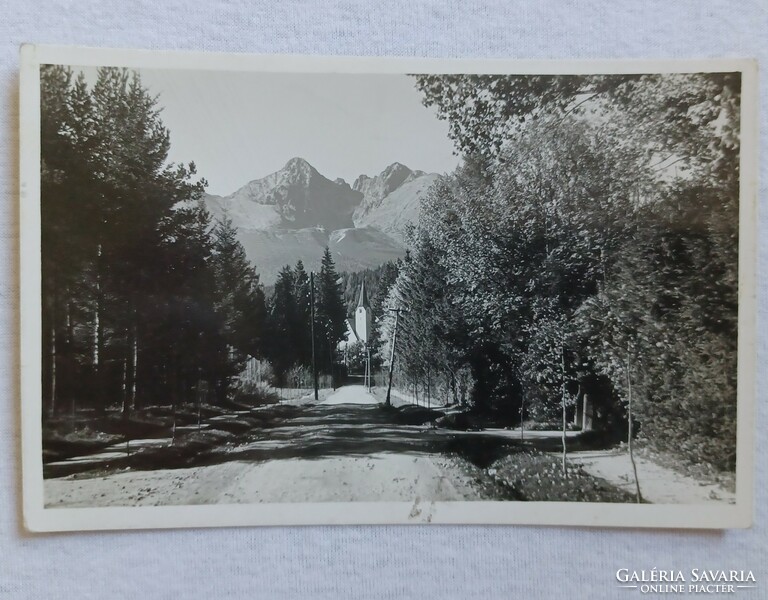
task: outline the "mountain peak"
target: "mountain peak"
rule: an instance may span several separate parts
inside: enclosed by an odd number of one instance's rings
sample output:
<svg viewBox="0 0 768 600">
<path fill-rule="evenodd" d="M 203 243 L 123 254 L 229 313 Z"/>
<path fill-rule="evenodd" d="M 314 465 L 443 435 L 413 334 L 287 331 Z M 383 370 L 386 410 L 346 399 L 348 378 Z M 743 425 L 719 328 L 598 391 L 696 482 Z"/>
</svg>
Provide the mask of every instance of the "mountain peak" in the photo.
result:
<svg viewBox="0 0 768 600">
<path fill-rule="evenodd" d="M 370 177 L 366 175 L 360 175 L 356 180 L 352 187 L 377 202 L 400 186 L 414 176 L 414 172 L 400 162 L 394 162 L 387 167 L 380 173 L 374 177 Z"/>
<path fill-rule="evenodd" d="M 283 168 L 260 179 L 254 179 L 227 197 L 207 197 L 208 210 L 217 215 L 226 211 L 240 229 L 249 231 L 282 229 L 289 230 L 321 227 L 329 231 L 353 227 L 363 219 L 376 228 L 372 215 L 387 197 L 392 197 L 391 208 L 392 215 L 382 215 L 383 221 L 404 220 L 405 216 L 396 210 L 398 206 L 418 205 L 417 198 L 429 185 L 422 171 L 413 171 L 401 163 L 395 161 L 374 177 L 362 175 L 355 180 L 352 186 L 342 178 L 331 180 L 322 175 L 304 158 L 296 156 L 287 161 Z M 408 216 L 415 216 L 415 210 L 407 209 Z M 399 196 L 390 196 L 396 192 Z M 384 225 L 378 227 L 383 231 Z"/>
<path fill-rule="evenodd" d="M 342 178 L 335 178 L 334 183 L 342 187 L 346 188 L 350 188 L 350 185 Z"/>
<path fill-rule="evenodd" d="M 361 190 L 365 182 L 371 180 L 369 176 L 364 174 L 360 174 L 355 180 L 352 186 L 353 190 Z"/>
<path fill-rule="evenodd" d="M 398 171 L 404 171 L 411 172 L 411 170 L 406 166 L 398 162 L 394 162 L 387 167 L 382 173 L 382 175 L 386 173 L 392 173 Z"/>
<path fill-rule="evenodd" d="M 286 163 L 282 170 L 287 171 L 307 172 L 311 172 L 315 171 L 314 167 L 304 159 L 300 157 L 293 157 Z"/>
<path fill-rule="evenodd" d="M 315 228 L 320 227 L 330 230 L 353 226 L 353 211 L 362 201 L 362 194 L 339 182 L 332 182 L 322 175 L 302 157 L 292 157 L 283 168 L 260 179 L 253 180 L 229 196 L 221 199 L 212 211 L 228 209 L 231 213 L 238 212 L 242 215 L 237 219 L 240 228 L 250 230 L 283 228 L 289 229 Z"/>
</svg>

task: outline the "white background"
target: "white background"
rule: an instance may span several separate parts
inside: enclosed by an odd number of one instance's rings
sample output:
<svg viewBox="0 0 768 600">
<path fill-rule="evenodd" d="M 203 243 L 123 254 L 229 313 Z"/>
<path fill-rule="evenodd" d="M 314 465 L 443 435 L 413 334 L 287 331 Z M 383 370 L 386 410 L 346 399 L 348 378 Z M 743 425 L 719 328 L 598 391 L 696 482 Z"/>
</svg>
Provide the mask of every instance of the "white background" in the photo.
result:
<svg viewBox="0 0 768 600">
<path fill-rule="evenodd" d="M 18 208 L 18 45 L 23 42 L 162 49 L 216 50 L 237 52 L 450 57 L 555 58 L 756 57 L 768 65 L 768 5 L 765 1 L 657 0 L 554 2 L 516 1 L 350 1 L 180 0 L 133 2 L 122 0 L 0 2 L 0 344 L 0 597 L 45 599 L 282 598 L 441 598 L 630 598 L 639 592 L 616 589 L 616 569 L 751 569 L 757 577 L 757 590 L 738 592 L 737 598 L 768 598 L 767 418 L 765 386 L 766 332 L 766 287 L 760 277 L 755 523 L 751 530 L 716 532 L 632 531 L 580 528 L 435 526 L 255 528 L 30 536 L 20 527 L 20 459 L 18 393 Z M 766 156 L 766 78 L 761 83 L 761 156 Z M 760 266 L 765 262 L 766 215 L 760 225 Z M 768 176 L 762 159 L 760 197 L 764 208 Z"/>
</svg>

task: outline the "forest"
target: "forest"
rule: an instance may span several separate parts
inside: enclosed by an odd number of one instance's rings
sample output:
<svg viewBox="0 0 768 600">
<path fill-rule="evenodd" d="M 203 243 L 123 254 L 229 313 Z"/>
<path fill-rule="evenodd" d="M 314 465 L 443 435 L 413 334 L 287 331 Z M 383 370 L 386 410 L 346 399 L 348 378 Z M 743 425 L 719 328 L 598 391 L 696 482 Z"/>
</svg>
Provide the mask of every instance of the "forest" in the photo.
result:
<svg viewBox="0 0 768 600">
<path fill-rule="evenodd" d="M 44 418 L 85 409 L 103 413 L 117 410 L 126 418 L 145 406 L 178 406 L 194 402 L 226 403 L 249 357 L 270 360 L 280 386 L 289 367 L 310 364 L 309 277 L 301 263 L 284 269 L 268 298 L 254 265 L 250 264 L 229 218 L 214 221 L 199 199 L 207 181 L 197 177 L 194 162 L 184 166 L 167 163 L 171 133 L 163 126 L 157 101 L 142 85 L 138 74 L 122 69 L 101 68 L 93 85 L 63 66 L 45 66 L 41 72 L 41 131 L 43 387 Z M 320 372 L 333 372 L 336 345 L 344 336 L 346 314 L 341 284 L 327 248 L 318 274 L 315 322 Z"/>
</svg>

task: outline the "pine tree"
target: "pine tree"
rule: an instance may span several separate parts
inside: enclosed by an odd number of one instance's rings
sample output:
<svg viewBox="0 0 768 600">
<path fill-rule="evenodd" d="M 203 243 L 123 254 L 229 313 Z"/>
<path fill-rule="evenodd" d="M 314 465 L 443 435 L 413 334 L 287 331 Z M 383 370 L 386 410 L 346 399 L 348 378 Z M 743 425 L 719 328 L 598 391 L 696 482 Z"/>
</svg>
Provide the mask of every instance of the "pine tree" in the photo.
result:
<svg viewBox="0 0 768 600">
<path fill-rule="evenodd" d="M 134 392 L 128 406 L 146 404 L 150 399 L 157 401 L 160 394 L 167 394 L 173 406 L 177 407 L 191 400 L 193 390 L 205 378 L 217 392 L 220 401 L 228 371 L 222 372 L 222 366 L 226 367 L 228 352 L 224 319 L 218 311 L 216 275 L 210 264 L 215 241 L 210 236 L 210 216 L 200 203 L 191 203 L 177 207 L 163 220 L 159 229 L 162 239 L 159 255 L 155 259 L 157 274 L 151 295 L 142 301 L 142 311 L 149 311 L 148 304 L 155 305 L 150 318 L 142 321 L 143 367 L 136 382 L 143 387 L 142 398 L 137 398 Z M 158 389 L 157 379 L 167 382 L 163 389 Z"/>
<path fill-rule="evenodd" d="M 294 326 L 293 339 L 296 362 L 299 365 L 307 367 L 311 366 L 311 329 L 310 284 L 309 277 L 301 260 L 299 260 L 294 269 L 294 287 L 293 296 L 295 300 L 296 313 L 293 322 Z"/>
<path fill-rule="evenodd" d="M 225 397 L 230 379 L 241 371 L 248 357 L 261 357 L 267 338 L 267 312 L 264 294 L 259 282 L 259 277 L 246 257 L 245 251 L 236 236 L 237 231 L 228 217 L 224 217 L 217 223 L 212 232 L 213 242 L 211 266 L 213 270 L 215 285 L 215 309 L 221 324 L 221 333 L 226 346 L 226 353 L 220 362 L 221 368 L 216 387 L 220 398 Z"/>
<path fill-rule="evenodd" d="M 170 134 L 160 121 L 156 98 L 150 96 L 135 73 L 113 68 L 99 69 L 96 82 L 90 89 L 82 74 L 73 79 L 70 72 L 59 67 L 41 68 L 42 166 L 42 237 L 44 304 L 44 319 L 56 357 L 63 362 L 60 377 L 48 376 L 51 401 L 57 396 L 57 379 L 65 384 L 73 405 L 76 398 L 99 409 L 122 404 L 126 415 L 143 389 L 146 399 L 159 397 L 160 349 L 149 344 L 167 345 L 168 338 L 158 338 L 169 292 L 165 272 L 165 221 L 172 218 L 175 206 L 198 197 L 205 182 L 193 183 L 194 166 L 166 165 Z M 54 372 L 57 361 L 49 361 L 46 371 Z"/>
<path fill-rule="evenodd" d="M 270 339 L 266 347 L 266 354 L 272 364 L 279 386 L 284 385 L 286 373 L 295 362 L 296 358 L 294 345 L 297 309 L 295 295 L 295 281 L 294 274 L 290 266 L 286 266 L 279 272 L 270 303 Z"/>
<path fill-rule="evenodd" d="M 316 336 L 319 341 L 317 345 L 318 351 L 318 363 L 325 372 L 333 373 L 333 366 L 336 361 L 338 343 L 345 339 L 346 325 L 346 311 L 340 277 L 337 272 L 330 250 L 326 246 L 322 259 L 317 285 L 316 322 Z"/>
</svg>

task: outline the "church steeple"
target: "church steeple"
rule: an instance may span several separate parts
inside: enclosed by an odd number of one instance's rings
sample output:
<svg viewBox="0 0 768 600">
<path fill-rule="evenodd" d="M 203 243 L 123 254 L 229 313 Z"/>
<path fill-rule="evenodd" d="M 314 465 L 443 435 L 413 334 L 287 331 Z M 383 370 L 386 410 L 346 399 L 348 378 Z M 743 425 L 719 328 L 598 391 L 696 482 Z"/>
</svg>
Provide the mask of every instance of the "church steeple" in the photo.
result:
<svg viewBox="0 0 768 600">
<path fill-rule="evenodd" d="M 361 285 L 357 306 L 355 312 L 355 331 L 359 339 L 363 342 L 367 344 L 370 335 L 372 322 L 372 317 L 364 281 Z"/>
<path fill-rule="evenodd" d="M 368 309 L 370 306 L 367 295 L 365 285 L 364 279 L 361 284 L 358 302 L 357 304 L 357 308 L 364 308 Z"/>
</svg>

